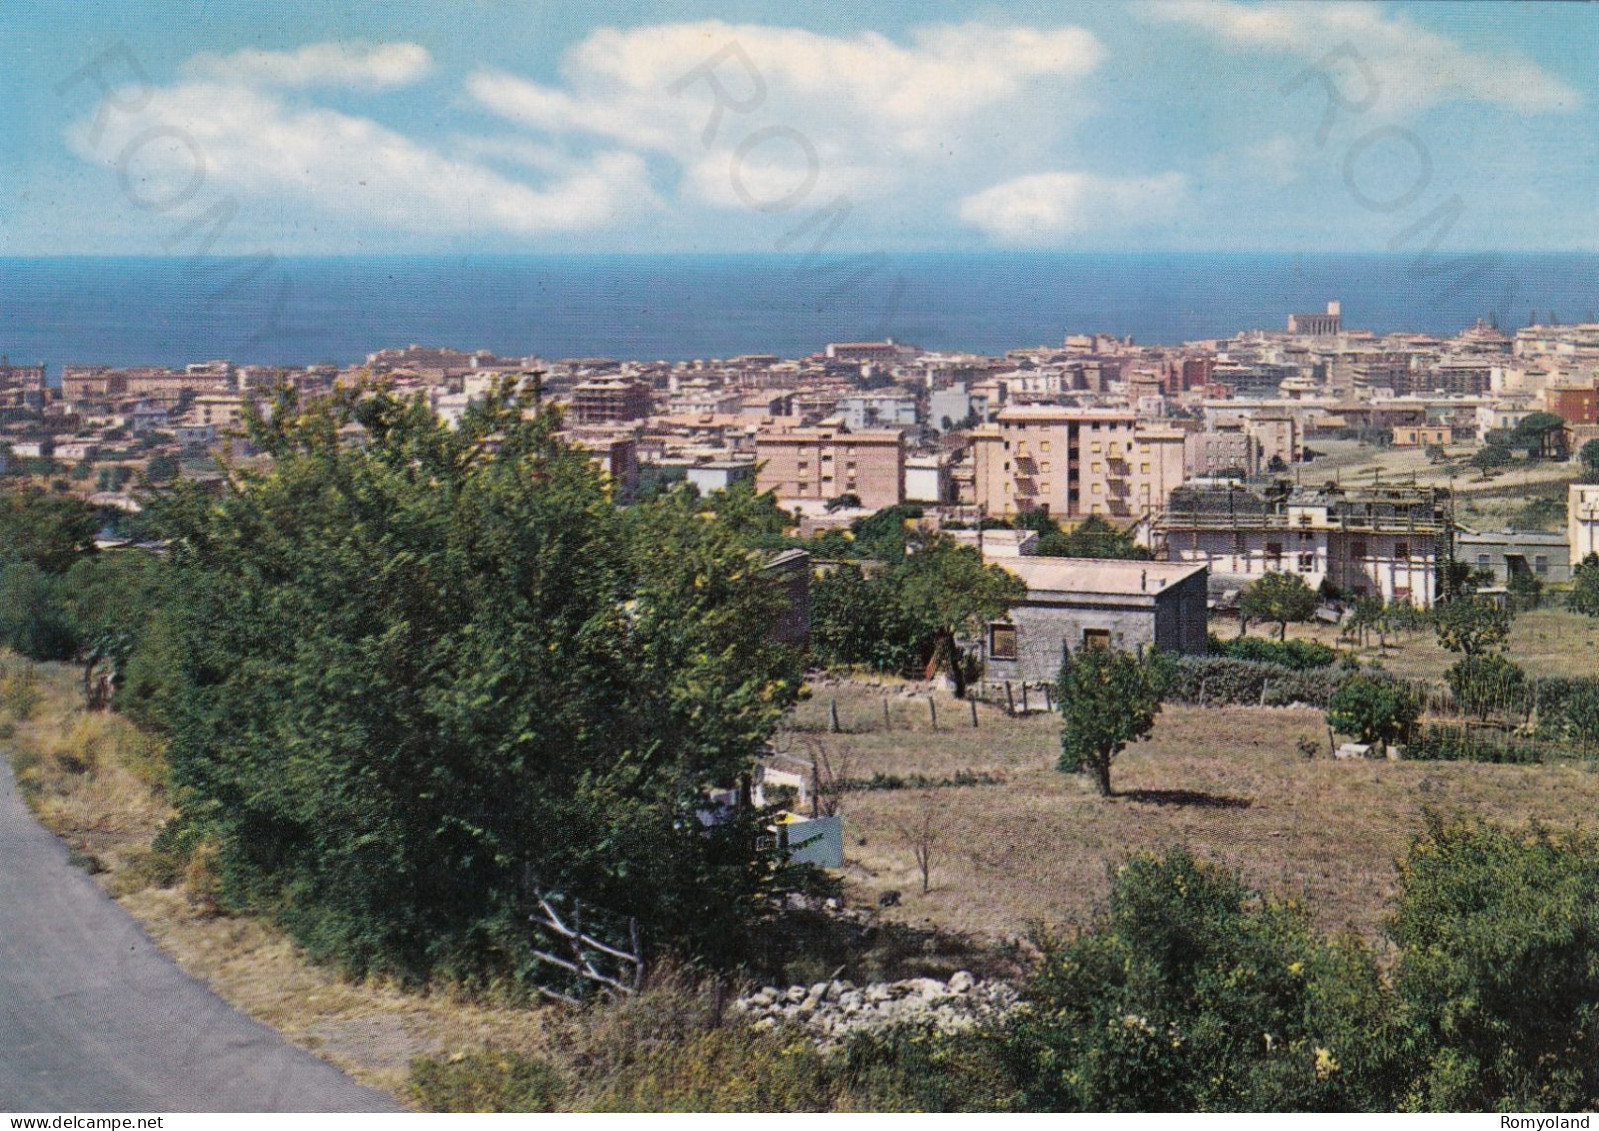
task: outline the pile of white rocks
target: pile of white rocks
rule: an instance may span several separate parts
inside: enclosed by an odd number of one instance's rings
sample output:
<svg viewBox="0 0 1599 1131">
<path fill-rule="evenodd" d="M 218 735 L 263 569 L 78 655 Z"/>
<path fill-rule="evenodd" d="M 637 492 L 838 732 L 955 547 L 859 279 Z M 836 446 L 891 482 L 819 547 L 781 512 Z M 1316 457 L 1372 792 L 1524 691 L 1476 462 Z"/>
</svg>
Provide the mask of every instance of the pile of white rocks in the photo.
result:
<svg viewBox="0 0 1599 1131">
<path fill-rule="evenodd" d="M 797 1024 L 826 1046 L 858 1032 L 904 1024 L 931 1024 L 945 1033 L 970 1028 L 983 1018 L 1009 1011 L 1018 999 L 1013 987 L 1002 981 L 981 981 L 963 970 L 952 975 L 947 982 L 927 977 L 859 986 L 845 979 L 787 988 L 767 987 L 738 1000 L 733 1008 L 755 1016 L 756 1027 Z"/>
</svg>

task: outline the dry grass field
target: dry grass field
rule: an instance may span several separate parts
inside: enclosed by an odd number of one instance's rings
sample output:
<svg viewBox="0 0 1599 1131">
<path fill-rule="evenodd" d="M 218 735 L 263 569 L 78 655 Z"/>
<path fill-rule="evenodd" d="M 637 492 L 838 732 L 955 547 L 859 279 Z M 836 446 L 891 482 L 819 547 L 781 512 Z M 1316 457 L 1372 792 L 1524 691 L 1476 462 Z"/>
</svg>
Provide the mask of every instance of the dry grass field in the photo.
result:
<svg viewBox="0 0 1599 1131">
<path fill-rule="evenodd" d="M 1310 486 L 1337 479 L 1346 486 L 1371 485 L 1375 476 L 1377 482 L 1393 484 L 1414 482 L 1417 486 L 1454 487 L 1466 494 L 1502 494 L 1510 496 L 1529 486 L 1571 480 L 1580 469 L 1570 463 L 1517 461 L 1488 480 L 1462 462 L 1478 449 L 1476 444 L 1454 445 L 1446 448 L 1447 461 L 1433 462 L 1422 447 L 1381 448 L 1351 440 L 1317 439 L 1308 444 L 1319 456 L 1297 470 L 1303 482 Z"/>
<path fill-rule="evenodd" d="M 1542 608 L 1516 615 L 1512 623 L 1507 654 L 1533 676 L 1578 676 L 1599 674 L 1599 620 L 1559 608 Z M 1441 648 L 1431 629 L 1387 636 L 1386 648 L 1375 634 L 1363 648 L 1340 639 L 1337 627 L 1318 624 L 1290 624 L 1288 639 L 1315 640 L 1334 647 L 1354 650 L 1363 661 L 1378 661 L 1389 670 L 1408 678 L 1442 680 L 1443 674 L 1459 657 Z M 1212 630 L 1224 638 L 1236 635 L 1236 621 L 1213 621 Z M 1277 626 L 1251 624 L 1250 635 L 1275 638 Z"/>
<path fill-rule="evenodd" d="M 1392 889 L 1394 860 L 1418 828 L 1421 809 L 1466 810 L 1511 823 L 1594 824 L 1599 802 L 1599 775 L 1576 765 L 1524 766 L 1332 761 L 1321 711 L 1287 708 L 1165 708 L 1151 739 L 1124 752 L 1112 773 L 1118 797 L 1097 797 L 1086 779 L 1057 772 L 1058 721 L 1046 713 L 1011 719 L 995 708 L 981 707 L 976 730 L 964 705 L 942 698 L 939 730 L 933 731 L 924 700 L 905 700 L 888 687 L 892 729 L 883 729 L 883 691 L 860 685 L 821 686 L 794 718 L 804 737 L 851 761 L 851 776 L 922 773 L 940 779 L 962 769 L 1004 777 L 1002 785 L 850 792 L 843 803 L 848 889 L 863 904 L 892 889 L 903 893 L 900 905 L 884 914 L 999 939 L 1022 934 L 1036 921 L 1065 927 L 1082 922 L 1108 889 L 1109 871 L 1131 850 L 1179 845 L 1238 869 L 1252 884 L 1306 900 L 1320 926 L 1376 934 Z M 923 895 L 911 844 L 929 807 L 937 830 L 929 892 Z M 828 703 L 836 697 L 843 734 L 829 733 Z M 1301 738 L 1317 745 L 1317 757 L 1308 759 L 1298 750 Z"/>
</svg>

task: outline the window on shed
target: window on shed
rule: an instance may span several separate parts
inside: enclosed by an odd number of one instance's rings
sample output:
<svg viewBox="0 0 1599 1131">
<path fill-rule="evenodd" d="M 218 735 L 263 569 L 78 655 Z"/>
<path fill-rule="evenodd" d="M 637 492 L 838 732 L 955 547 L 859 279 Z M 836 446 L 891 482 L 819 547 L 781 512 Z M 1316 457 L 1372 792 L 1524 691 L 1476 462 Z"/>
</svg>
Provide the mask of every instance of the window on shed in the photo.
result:
<svg viewBox="0 0 1599 1131">
<path fill-rule="evenodd" d="M 1017 660 L 1017 630 L 1013 624 L 995 624 L 990 626 L 989 654 L 990 659 L 1012 661 Z"/>
</svg>

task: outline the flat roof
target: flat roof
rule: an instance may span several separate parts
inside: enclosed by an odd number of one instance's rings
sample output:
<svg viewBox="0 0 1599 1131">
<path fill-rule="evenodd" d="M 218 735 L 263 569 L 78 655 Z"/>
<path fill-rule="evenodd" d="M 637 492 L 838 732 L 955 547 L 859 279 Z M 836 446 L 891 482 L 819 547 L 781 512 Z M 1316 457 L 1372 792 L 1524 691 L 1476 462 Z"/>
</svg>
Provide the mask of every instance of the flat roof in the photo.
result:
<svg viewBox="0 0 1599 1131">
<path fill-rule="evenodd" d="M 1122 560 L 1045 557 L 995 557 L 990 560 L 1021 578 L 1031 591 L 1045 591 L 1108 595 L 1152 595 L 1208 569 L 1206 564 Z"/>
</svg>

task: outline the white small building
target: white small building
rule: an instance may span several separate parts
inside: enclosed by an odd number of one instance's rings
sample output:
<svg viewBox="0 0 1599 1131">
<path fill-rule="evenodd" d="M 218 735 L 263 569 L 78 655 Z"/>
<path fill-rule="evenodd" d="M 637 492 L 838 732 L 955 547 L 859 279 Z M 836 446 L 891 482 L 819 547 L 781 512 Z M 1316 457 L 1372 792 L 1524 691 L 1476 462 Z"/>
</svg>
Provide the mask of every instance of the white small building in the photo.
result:
<svg viewBox="0 0 1599 1131">
<path fill-rule="evenodd" d="M 74 439 L 56 445 L 54 452 L 54 458 L 65 463 L 79 463 L 92 459 L 98 451 L 98 445 L 94 440 Z"/>
<path fill-rule="evenodd" d="M 689 466 L 685 471 L 685 481 L 694 486 L 702 496 L 730 488 L 736 483 L 753 480 L 756 468 L 754 461 L 716 460 Z"/>
<path fill-rule="evenodd" d="M 939 455 L 907 457 L 905 461 L 905 500 L 910 503 L 945 504 L 953 501 L 952 486 L 947 459 Z"/>
</svg>

